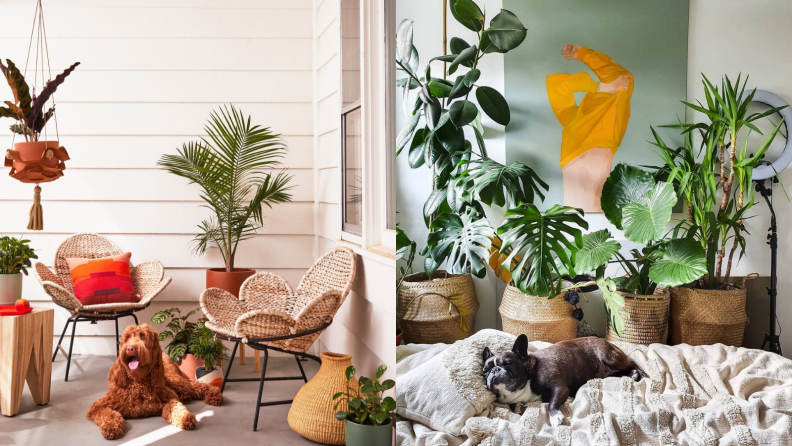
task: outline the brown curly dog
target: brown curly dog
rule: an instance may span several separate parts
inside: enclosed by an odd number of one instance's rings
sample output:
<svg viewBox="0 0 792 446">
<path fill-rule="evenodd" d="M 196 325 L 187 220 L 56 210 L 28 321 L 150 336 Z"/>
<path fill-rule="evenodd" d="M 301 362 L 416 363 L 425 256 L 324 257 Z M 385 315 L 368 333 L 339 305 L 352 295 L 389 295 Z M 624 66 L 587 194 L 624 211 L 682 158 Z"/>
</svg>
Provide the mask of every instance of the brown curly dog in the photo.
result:
<svg viewBox="0 0 792 446">
<path fill-rule="evenodd" d="M 86 416 L 100 427 L 102 435 L 109 440 L 121 438 L 125 433 L 125 418 L 140 418 L 160 415 L 172 425 L 181 429 L 191 430 L 196 427 L 196 418 L 183 404 L 195 399 L 201 399 L 207 404 L 215 406 L 221 405 L 223 398 L 219 390 L 213 386 L 188 380 L 181 372 L 174 361 L 162 352 L 158 339 L 158 333 L 147 324 L 127 327 L 122 337 L 120 355 L 111 368 L 108 377 L 108 393 L 92 405 Z"/>
</svg>

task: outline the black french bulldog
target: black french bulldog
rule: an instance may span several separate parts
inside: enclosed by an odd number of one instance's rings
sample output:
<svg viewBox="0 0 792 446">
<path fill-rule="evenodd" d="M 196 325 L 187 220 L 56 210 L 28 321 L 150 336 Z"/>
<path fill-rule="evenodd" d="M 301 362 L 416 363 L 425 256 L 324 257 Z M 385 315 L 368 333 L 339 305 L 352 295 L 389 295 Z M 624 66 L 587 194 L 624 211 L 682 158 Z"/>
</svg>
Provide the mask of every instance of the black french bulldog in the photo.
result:
<svg viewBox="0 0 792 446">
<path fill-rule="evenodd" d="M 527 353 L 528 337 L 523 333 L 516 340 L 511 351 L 496 356 L 485 346 L 483 353 L 484 366 L 483 375 L 488 389 L 496 395 L 499 402 L 507 404 L 523 403 L 540 401 L 549 403 L 548 410 L 553 427 L 562 424 L 564 417 L 560 409 L 569 396 L 575 396 L 578 389 L 590 379 L 614 376 L 629 376 L 636 381 L 648 376 L 617 347 L 602 339 L 595 337 L 588 337 L 559 342 L 547 348 L 531 353 Z"/>
</svg>

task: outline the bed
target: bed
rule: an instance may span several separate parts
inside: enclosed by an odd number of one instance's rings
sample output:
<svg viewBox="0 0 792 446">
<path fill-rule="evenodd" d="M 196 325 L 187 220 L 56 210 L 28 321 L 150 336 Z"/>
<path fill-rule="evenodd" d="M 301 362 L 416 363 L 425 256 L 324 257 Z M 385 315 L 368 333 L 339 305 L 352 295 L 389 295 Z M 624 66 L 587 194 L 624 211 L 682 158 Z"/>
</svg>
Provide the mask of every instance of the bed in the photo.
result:
<svg viewBox="0 0 792 446">
<path fill-rule="evenodd" d="M 487 345 L 495 352 L 510 348 L 516 337 L 496 330 L 482 330 L 469 338 L 451 345 L 410 345 L 397 347 L 397 445 L 402 446 L 463 446 L 592 445 L 792 445 L 792 360 L 764 351 L 719 345 L 703 346 L 669 346 L 658 344 L 643 346 L 625 343 L 615 343 L 649 374 L 650 378 L 635 382 L 625 376 L 591 380 L 562 409 L 568 424 L 555 428 L 550 426 L 545 403 L 529 404 L 518 413 L 498 404 L 486 389 L 481 373 L 481 350 Z M 551 344 L 531 341 L 529 351 L 545 348 Z"/>
</svg>

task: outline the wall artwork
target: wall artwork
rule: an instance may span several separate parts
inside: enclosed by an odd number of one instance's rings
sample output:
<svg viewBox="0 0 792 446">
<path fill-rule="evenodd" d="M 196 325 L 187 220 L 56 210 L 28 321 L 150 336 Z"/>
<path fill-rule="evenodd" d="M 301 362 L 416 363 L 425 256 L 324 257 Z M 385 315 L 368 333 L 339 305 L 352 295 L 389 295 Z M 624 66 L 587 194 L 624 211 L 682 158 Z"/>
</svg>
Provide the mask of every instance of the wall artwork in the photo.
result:
<svg viewBox="0 0 792 446">
<path fill-rule="evenodd" d="M 613 165 L 619 162 L 641 165 L 653 160 L 650 126 L 674 123 L 675 118 L 684 119 L 684 107 L 679 101 L 686 98 L 688 15 L 688 0 L 672 0 L 664 2 L 620 0 L 589 1 L 585 0 L 504 0 L 504 7 L 525 19 L 528 36 L 523 46 L 505 56 L 506 95 L 512 106 L 512 122 L 506 135 L 506 162 L 520 161 L 536 169 L 551 186 L 546 202 L 582 208 L 585 212 L 601 212 L 600 199 L 603 184 Z"/>
</svg>

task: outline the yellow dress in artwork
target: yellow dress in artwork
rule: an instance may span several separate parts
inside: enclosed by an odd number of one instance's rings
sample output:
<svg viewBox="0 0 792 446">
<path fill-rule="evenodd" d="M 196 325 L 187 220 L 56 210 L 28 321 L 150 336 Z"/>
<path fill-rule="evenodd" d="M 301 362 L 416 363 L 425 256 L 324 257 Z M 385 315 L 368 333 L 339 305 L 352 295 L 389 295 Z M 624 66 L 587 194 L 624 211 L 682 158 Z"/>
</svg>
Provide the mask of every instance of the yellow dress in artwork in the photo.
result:
<svg viewBox="0 0 792 446">
<path fill-rule="evenodd" d="M 549 75 L 546 81 L 549 100 L 554 113 L 563 127 L 560 163 L 562 168 L 575 158 L 592 148 L 609 148 L 614 155 L 617 151 L 627 128 L 630 115 L 630 101 L 633 92 L 634 82 L 632 74 L 603 53 L 584 47 L 580 47 L 575 58 L 585 63 L 595 74 L 600 82 L 595 81 L 586 73 L 567 74 L 563 73 Z M 599 83 L 612 83 L 622 76 L 627 76 L 628 84 L 626 89 L 614 93 L 598 92 Z M 577 91 L 587 93 L 577 105 L 574 95 Z"/>
</svg>

